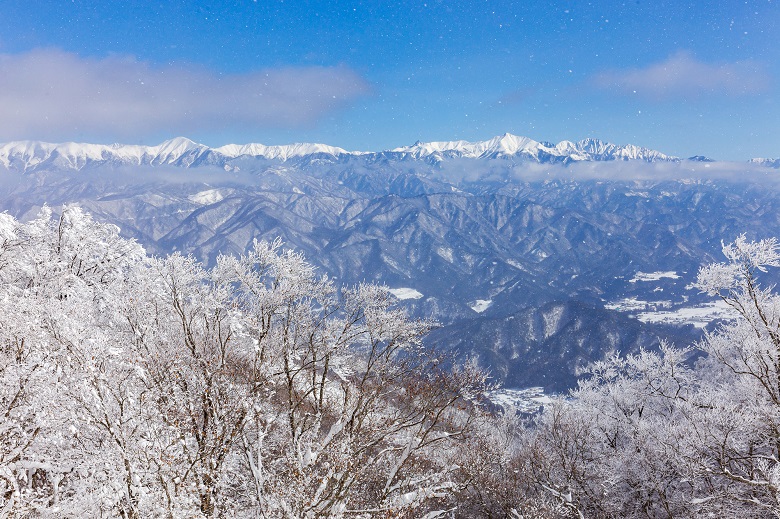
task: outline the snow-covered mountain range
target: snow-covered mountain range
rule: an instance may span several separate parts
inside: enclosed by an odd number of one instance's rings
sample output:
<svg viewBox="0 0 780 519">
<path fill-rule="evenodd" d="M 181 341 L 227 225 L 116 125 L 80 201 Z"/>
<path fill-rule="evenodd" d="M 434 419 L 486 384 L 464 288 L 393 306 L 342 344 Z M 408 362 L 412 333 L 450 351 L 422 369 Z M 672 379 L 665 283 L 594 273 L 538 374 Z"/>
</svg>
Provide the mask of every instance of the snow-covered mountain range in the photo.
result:
<svg viewBox="0 0 780 519">
<path fill-rule="evenodd" d="M 284 161 L 294 157 L 323 154 L 333 156 L 350 153 L 343 149 L 321 144 L 296 144 L 280 146 L 267 146 L 260 144 L 235 145 L 231 144 L 216 148 L 210 148 L 183 137 L 179 137 L 164 142 L 156 146 L 150 146 L 115 144 L 109 145 L 78 143 L 61 143 L 57 144 L 34 141 L 20 141 L 0 144 L 0 165 L 17 170 L 28 171 L 50 166 L 77 170 L 89 165 L 102 164 L 129 165 L 161 165 L 190 166 L 205 163 L 217 164 L 221 162 L 243 156 L 260 157 Z"/>
<path fill-rule="evenodd" d="M 681 159 L 638 146 L 619 146 L 595 140 L 549 144 L 509 134 L 478 143 L 460 141 L 423 143 L 381 152 L 353 152 L 316 143 L 284 146 L 228 145 L 213 149 L 181 137 L 153 146 L 18 142 L 0 145 L 0 208 L 21 219 L 33 218 L 43 204 L 79 203 L 100 220 L 114 223 L 153 253 L 189 252 L 209 263 L 220 253 L 244 253 L 254 240 L 281 238 L 342 285 L 368 280 L 383 283 L 417 316 L 432 316 L 443 324 L 429 339 L 468 356 L 476 355 L 511 387 L 542 386 L 556 391 L 573 385 L 577 370 L 609 353 L 653 346 L 661 336 L 683 345 L 699 330 L 682 324 L 704 325 L 711 317 L 707 299 L 688 288 L 701 264 L 720 259 L 720 244 L 745 231 L 752 238 L 780 236 L 780 185 L 771 159 L 746 163 L 713 163 L 704 157 Z"/>
<path fill-rule="evenodd" d="M 480 158 L 515 157 L 540 163 L 582 161 L 623 160 L 641 160 L 649 162 L 662 161 L 679 161 L 679 158 L 666 155 L 657 151 L 632 145 L 621 146 L 594 139 L 586 139 L 578 142 L 564 141 L 557 144 L 536 141 L 527 137 L 520 137 L 508 133 L 488 140 L 473 143 L 464 141 L 432 142 L 426 143 L 419 142 L 411 146 L 397 148 L 391 151 L 397 153 L 408 154 L 418 159 L 431 156 L 439 158 L 449 157 Z"/>
<path fill-rule="evenodd" d="M 780 168 L 780 158 L 770 159 L 772 158 L 752 158 L 749 162 L 753 164 L 774 168 Z"/>
<path fill-rule="evenodd" d="M 540 163 L 563 163 L 583 161 L 638 160 L 649 162 L 666 161 L 675 162 L 681 159 L 650 149 L 632 145 L 621 146 L 594 139 L 587 139 L 577 142 L 563 141 L 555 145 L 508 134 L 485 141 L 475 142 L 460 141 L 417 143 L 413 145 L 380 152 L 349 151 L 324 144 L 302 143 L 278 146 L 268 146 L 254 143 L 241 145 L 233 144 L 212 148 L 180 136 L 155 146 L 127 145 L 118 144 L 108 145 L 77 143 L 64 143 L 56 144 L 33 141 L 20 141 L 0 144 L 0 165 L 20 171 L 28 171 L 49 167 L 57 167 L 77 170 L 94 164 L 135 165 L 171 165 L 187 167 L 202 164 L 224 165 L 233 159 L 244 157 L 262 158 L 284 162 L 296 158 L 316 156 L 336 157 L 341 156 L 381 155 L 419 159 L 443 160 L 447 158 L 509 158 Z"/>
</svg>

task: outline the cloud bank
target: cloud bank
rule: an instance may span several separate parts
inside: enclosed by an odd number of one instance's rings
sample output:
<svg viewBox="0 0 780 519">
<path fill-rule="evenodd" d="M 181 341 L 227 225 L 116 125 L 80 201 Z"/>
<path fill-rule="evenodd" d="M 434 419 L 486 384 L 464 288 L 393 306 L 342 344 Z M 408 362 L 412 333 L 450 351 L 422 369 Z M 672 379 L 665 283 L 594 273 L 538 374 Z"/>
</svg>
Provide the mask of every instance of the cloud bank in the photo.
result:
<svg viewBox="0 0 780 519">
<path fill-rule="evenodd" d="M 370 87 L 362 77 L 346 66 L 328 67 L 295 67 L 268 69 L 242 74 L 223 75 L 192 65 L 157 66 L 125 56 L 111 56 L 103 58 L 85 58 L 55 49 L 40 49 L 21 54 L 0 54 L 0 140 L 32 139 L 49 140 L 68 139 L 81 134 L 119 139 L 138 138 L 150 134 L 191 134 L 198 129 L 294 128 L 311 126 L 325 116 L 344 107 L 357 98 L 369 93 Z"/>
<path fill-rule="evenodd" d="M 662 62 L 656 63 L 644 68 L 637 68 L 618 71 L 608 71 L 592 77 L 592 84 L 599 89 L 610 90 L 629 95 L 637 95 L 647 98 L 662 100 L 677 98 L 692 99 L 711 94 L 738 96 L 753 95 L 765 92 L 770 88 L 770 78 L 761 65 L 753 61 L 713 64 L 697 61 L 690 52 L 680 51 Z"/>
<path fill-rule="evenodd" d="M 780 184 L 780 170 L 752 163 L 723 161 L 703 162 L 684 160 L 677 162 L 660 162 L 650 163 L 638 160 L 586 161 L 563 164 L 540 164 L 532 162 L 507 163 L 504 158 L 490 160 L 456 159 L 438 164 L 436 169 L 431 172 L 432 176 L 441 181 L 454 183 L 493 182 L 497 185 L 502 185 L 506 182 L 583 181 L 654 182 L 696 182 L 719 181 L 743 184 L 756 184 L 770 186 L 775 190 Z"/>
</svg>

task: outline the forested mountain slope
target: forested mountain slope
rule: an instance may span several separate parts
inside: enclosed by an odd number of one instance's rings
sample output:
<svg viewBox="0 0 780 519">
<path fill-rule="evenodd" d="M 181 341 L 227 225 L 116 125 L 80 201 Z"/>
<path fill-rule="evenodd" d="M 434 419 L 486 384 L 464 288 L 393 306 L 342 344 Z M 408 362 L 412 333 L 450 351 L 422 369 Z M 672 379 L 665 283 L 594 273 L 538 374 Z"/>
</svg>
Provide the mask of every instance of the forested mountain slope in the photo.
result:
<svg viewBox="0 0 780 519">
<path fill-rule="evenodd" d="M 687 341 L 698 332 L 685 322 L 706 323 L 708 310 L 696 307 L 704 299 L 688 287 L 701 263 L 716 258 L 722 242 L 745 232 L 754 239 L 780 234 L 778 172 L 764 163 L 715 163 L 698 160 L 682 160 L 639 147 L 621 147 L 596 141 L 550 145 L 510 135 L 479 143 L 425 143 L 380 153 L 356 153 L 322 145 L 297 145 L 285 147 L 233 146 L 212 149 L 181 138 L 151 147 L 14 143 L 0 146 L 3 189 L 0 207 L 21 218 L 31 218 L 41 206 L 77 202 L 99 219 L 114 223 L 154 253 L 189 252 L 209 263 L 220 253 L 243 253 L 255 238 L 283 240 L 340 283 L 379 282 L 394 288 L 415 315 L 435 317 L 444 326 L 429 339 L 446 347 L 456 345 L 464 357 L 476 355 L 502 380 L 518 388 L 536 383 L 555 390 L 571 385 L 576 370 L 614 350 L 633 351 L 641 343 L 656 343 L 658 336 Z M 562 316 L 554 329 L 541 332 L 529 323 L 550 320 L 549 313 Z M 659 327 L 657 320 L 676 325 Z"/>
</svg>

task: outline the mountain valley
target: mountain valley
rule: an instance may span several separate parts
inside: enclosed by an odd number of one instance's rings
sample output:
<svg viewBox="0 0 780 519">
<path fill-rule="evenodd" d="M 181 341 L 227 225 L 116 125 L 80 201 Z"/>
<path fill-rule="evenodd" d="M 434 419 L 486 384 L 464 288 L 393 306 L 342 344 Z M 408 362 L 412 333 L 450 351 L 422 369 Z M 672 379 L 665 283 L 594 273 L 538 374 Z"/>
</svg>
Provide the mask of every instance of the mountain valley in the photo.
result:
<svg viewBox="0 0 780 519">
<path fill-rule="evenodd" d="M 688 287 L 702 264 L 720 259 L 721 240 L 728 242 L 743 232 L 751 239 L 780 236 L 780 173 L 774 160 L 722 164 L 700 157 L 681 159 L 636 146 L 618 146 L 594 140 L 548 144 L 506 134 L 480 143 L 420 143 L 386 152 L 351 152 L 317 143 L 286 146 L 230 145 L 212 149 L 180 137 L 156 147 L 27 143 L 0 144 L 0 208 L 21 219 L 33 218 L 42 205 L 79 204 L 100 220 L 111 222 L 156 255 L 178 250 L 212 263 L 219 253 L 243 254 L 255 239 L 282 239 L 288 247 L 304 252 L 308 260 L 344 286 L 367 280 L 387 285 L 414 316 L 434 318 L 442 325 L 427 338 L 431 344 L 456 350 L 461 359 L 475 357 L 509 388 L 540 386 L 551 392 L 572 388 L 582 367 L 609 354 L 655 347 L 662 338 L 684 345 L 696 339 L 709 318 L 672 320 L 641 318 L 645 313 L 700 308 L 712 301 Z"/>
</svg>

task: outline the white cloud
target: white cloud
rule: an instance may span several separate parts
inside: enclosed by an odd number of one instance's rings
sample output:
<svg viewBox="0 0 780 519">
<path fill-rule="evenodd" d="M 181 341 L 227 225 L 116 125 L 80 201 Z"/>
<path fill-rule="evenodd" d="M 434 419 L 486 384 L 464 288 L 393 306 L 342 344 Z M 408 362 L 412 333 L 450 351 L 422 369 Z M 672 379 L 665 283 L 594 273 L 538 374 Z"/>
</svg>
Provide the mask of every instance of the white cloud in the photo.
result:
<svg viewBox="0 0 780 519">
<path fill-rule="evenodd" d="M 223 75 L 192 65 L 157 66 L 125 56 L 111 56 L 103 58 L 87 58 L 54 49 L 40 49 L 21 54 L 0 54 L 0 140 L 27 138 L 40 139 L 59 139 L 84 134 L 118 139 L 139 138 L 149 133 L 190 134 L 197 129 L 266 128 L 292 128 L 312 125 L 322 118 L 368 92 L 371 88 L 362 77 L 346 66 L 328 67 L 295 67 L 268 69 L 248 73 Z"/>
<path fill-rule="evenodd" d="M 456 159 L 439 163 L 433 175 L 445 181 L 452 182 L 494 181 L 503 183 L 507 178 L 522 182 L 536 182 L 550 180 L 567 180 L 586 181 L 590 180 L 643 181 L 655 182 L 664 181 L 724 181 L 761 183 L 776 188 L 780 183 L 780 173 L 777 169 L 750 163 L 721 161 L 711 162 L 690 161 L 649 163 L 639 160 L 589 161 L 575 162 L 567 165 L 559 164 L 541 164 L 533 162 L 515 163 L 508 169 L 506 159 L 483 160 L 463 159 Z"/>
<path fill-rule="evenodd" d="M 592 82 L 596 87 L 607 90 L 613 90 L 626 94 L 656 99 L 682 98 L 688 99 L 710 94 L 722 94 L 734 96 L 753 95 L 767 91 L 770 85 L 770 80 L 768 75 L 760 64 L 753 61 L 743 61 L 728 63 L 706 63 L 699 61 L 689 52 L 680 51 L 664 61 L 641 68 L 605 72 L 592 77 Z"/>
</svg>

